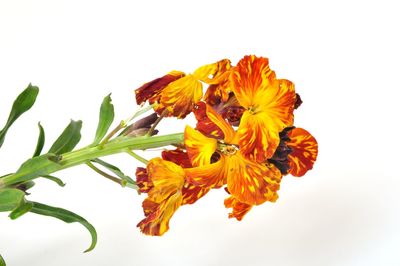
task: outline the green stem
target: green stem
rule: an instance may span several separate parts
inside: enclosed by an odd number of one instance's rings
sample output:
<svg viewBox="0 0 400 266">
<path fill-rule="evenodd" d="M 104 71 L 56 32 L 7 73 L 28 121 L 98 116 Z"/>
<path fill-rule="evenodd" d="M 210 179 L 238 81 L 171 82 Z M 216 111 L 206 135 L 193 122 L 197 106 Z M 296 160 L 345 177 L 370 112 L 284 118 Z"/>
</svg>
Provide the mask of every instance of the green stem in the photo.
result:
<svg viewBox="0 0 400 266">
<path fill-rule="evenodd" d="M 132 151 L 128 149 L 127 148 L 126 152 L 137 160 L 141 162 L 146 165 L 147 165 L 149 161 L 142 157 Z"/>
<path fill-rule="evenodd" d="M 95 166 L 90 162 L 86 162 L 86 166 L 87 165 L 93 170 L 97 173 L 116 183 L 122 186 L 123 186 L 122 181 L 122 180 L 118 178 L 108 174 L 101 170 Z"/>
<path fill-rule="evenodd" d="M 44 175 L 48 175 L 55 172 L 85 163 L 91 160 L 102 157 L 120 153 L 124 153 L 127 149 L 132 150 L 143 150 L 162 147 L 174 144 L 178 144 L 183 142 L 183 133 L 176 133 L 178 134 L 173 134 L 161 136 L 153 136 L 151 137 L 147 136 L 131 138 L 133 137 L 118 137 L 103 145 L 98 145 L 94 147 L 89 146 L 78 150 L 66 153 L 61 155 L 61 160 L 55 162 L 51 160 L 41 160 L 33 166 L 11 175 L 6 176 L 0 179 L 0 188 L 34 179 Z"/>
</svg>

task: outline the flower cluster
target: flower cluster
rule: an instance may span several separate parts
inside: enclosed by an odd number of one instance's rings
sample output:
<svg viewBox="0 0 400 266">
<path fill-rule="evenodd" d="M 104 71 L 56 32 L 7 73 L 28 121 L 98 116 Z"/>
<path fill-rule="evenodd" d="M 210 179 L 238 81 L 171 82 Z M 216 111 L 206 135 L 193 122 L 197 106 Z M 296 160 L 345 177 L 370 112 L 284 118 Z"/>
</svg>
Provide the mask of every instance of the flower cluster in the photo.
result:
<svg viewBox="0 0 400 266">
<path fill-rule="evenodd" d="M 159 115 L 176 117 L 181 120 L 193 111 L 197 121 L 196 127 L 185 126 L 184 143 L 175 150 L 164 150 L 161 157 L 150 160 L 146 168 L 138 168 L 136 173 L 137 183 L 142 193 L 148 193 L 143 203 L 145 217 L 138 225 L 143 233 L 150 235 L 163 235 L 169 228 L 169 220 L 179 207 L 186 204 L 192 204 L 212 189 L 224 187 L 229 196 L 225 200 L 225 207 L 233 209 L 228 217 L 240 220 L 255 206 L 267 201 L 274 202 L 278 199 L 278 192 L 282 177 L 289 174 L 300 177 L 313 167 L 318 151 L 317 141 L 308 131 L 294 126 L 294 110 L 298 108 L 302 102 L 291 81 L 277 78 L 274 71 L 270 69 L 267 57 L 245 56 L 235 67 L 226 59 L 199 68 L 191 74 L 175 71 L 145 84 L 136 90 L 136 99 L 138 104 L 148 101 Z M 203 85 L 208 86 L 203 95 Z"/>
</svg>

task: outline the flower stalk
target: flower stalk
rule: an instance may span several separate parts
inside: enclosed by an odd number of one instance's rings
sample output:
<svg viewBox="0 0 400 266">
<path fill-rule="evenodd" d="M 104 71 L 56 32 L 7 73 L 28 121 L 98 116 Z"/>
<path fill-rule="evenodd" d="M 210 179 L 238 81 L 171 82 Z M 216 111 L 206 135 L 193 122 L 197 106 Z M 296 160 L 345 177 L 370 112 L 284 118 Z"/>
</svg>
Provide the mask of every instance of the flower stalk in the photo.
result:
<svg viewBox="0 0 400 266">
<path fill-rule="evenodd" d="M 42 156 L 47 156 L 47 160 L 40 160 L 35 166 L 23 171 L 18 171 L 1 179 L 0 188 L 6 187 L 31 180 L 44 175 L 48 175 L 71 167 L 87 163 L 91 160 L 98 158 L 121 153 L 124 153 L 128 150 L 143 150 L 162 147 L 170 145 L 183 143 L 183 133 L 179 133 L 160 136 L 150 136 L 134 137 L 135 138 L 120 136 L 105 144 L 100 144 L 93 147 L 89 146 L 81 149 L 63 154 L 54 159 L 48 154 Z"/>
</svg>

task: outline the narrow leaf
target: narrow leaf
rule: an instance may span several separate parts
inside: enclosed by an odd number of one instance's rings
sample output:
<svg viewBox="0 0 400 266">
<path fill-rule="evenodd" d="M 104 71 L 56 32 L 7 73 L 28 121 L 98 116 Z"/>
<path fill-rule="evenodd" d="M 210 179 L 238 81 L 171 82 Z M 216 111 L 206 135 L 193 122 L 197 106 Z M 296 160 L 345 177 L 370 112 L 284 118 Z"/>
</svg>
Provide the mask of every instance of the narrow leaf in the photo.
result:
<svg viewBox="0 0 400 266">
<path fill-rule="evenodd" d="M 85 252 L 91 251 L 96 245 L 97 241 L 97 234 L 95 228 L 86 220 L 82 217 L 74 213 L 64 209 L 50 206 L 43 204 L 35 202 L 31 202 L 33 203 L 33 208 L 32 206 L 31 212 L 41 215 L 53 217 L 61 220 L 67 223 L 72 223 L 77 222 L 83 225 L 90 232 L 92 240 L 92 242 L 90 246 Z"/>
<path fill-rule="evenodd" d="M 66 127 L 62 133 L 54 143 L 51 148 L 50 147 L 49 153 L 60 154 L 62 154 L 73 150 L 75 146 L 80 142 L 81 136 L 80 131 L 82 127 L 82 121 L 77 121 L 71 120 L 70 124 Z"/>
<path fill-rule="evenodd" d="M 111 97 L 111 93 L 109 95 L 105 97 L 102 103 L 100 110 L 98 127 L 97 128 L 95 138 L 92 144 L 94 146 L 100 143 L 100 142 L 104 137 L 107 133 L 114 119 L 114 107 L 112 103 Z"/>
<path fill-rule="evenodd" d="M 36 178 L 41 176 L 46 175 L 50 172 L 54 172 L 60 169 L 61 165 L 57 163 L 60 159 L 60 156 L 53 154 L 43 154 L 45 155 L 38 156 L 30 159 L 23 163 L 15 174 L 21 177 L 16 181 L 22 182 Z"/>
<path fill-rule="evenodd" d="M 25 200 L 24 198 L 20 203 L 18 207 L 13 210 L 9 215 L 9 217 L 13 220 L 14 220 L 20 217 L 31 210 L 33 206 L 33 203 Z"/>
<path fill-rule="evenodd" d="M 49 175 L 46 175 L 42 176 L 42 177 L 52 181 L 58 184 L 59 186 L 64 187 L 65 185 L 65 183 L 60 179 L 54 176 Z"/>
<path fill-rule="evenodd" d="M 119 168 L 115 166 L 100 159 L 97 158 L 91 161 L 101 165 L 109 170 L 119 177 L 123 180 L 125 180 L 129 183 L 134 184 L 136 184 L 134 180 L 128 176 L 123 173 Z"/>
<path fill-rule="evenodd" d="M 35 102 L 38 94 L 39 92 L 39 88 L 30 84 L 29 84 L 27 88 L 18 96 L 14 102 L 10 113 L 7 121 L 4 127 L 0 132 L 0 148 L 4 142 L 5 138 L 6 135 L 8 130 L 12 125 L 20 116 L 31 108 Z"/>
<path fill-rule="evenodd" d="M 33 155 L 33 157 L 39 156 L 41 153 L 44 146 L 45 140 L 45 132 L 39 121 L 38 125 L 39 129 L 39 135 L 36 148 L 35 151 Z"/>
<path fill-rule="evenodd" d="M 24 192 L 18 189 L 10 188 L 5 188 L 0 190 L 0 212 L 9 211 L 11 211 L 17 207 L 24 198 L 25 194 Z"/>
<path fill-rule="evenodd" d="M 2 256 L 1 255 L 0 253 L 0 266 L 6 266 L 6 264 Z"/>
</svg>

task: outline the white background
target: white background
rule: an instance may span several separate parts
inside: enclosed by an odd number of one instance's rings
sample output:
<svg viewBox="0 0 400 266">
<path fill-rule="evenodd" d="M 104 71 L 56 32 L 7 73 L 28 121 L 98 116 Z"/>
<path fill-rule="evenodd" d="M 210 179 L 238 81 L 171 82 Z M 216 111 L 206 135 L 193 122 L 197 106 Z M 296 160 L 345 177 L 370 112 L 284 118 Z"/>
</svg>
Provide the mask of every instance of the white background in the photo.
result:
<svg viewBox="0 0 400 266">
<path fill-rule="evenodd" d="M 268 57 L 278 77 L 293 80 L 305 103 L 296 112 L 296 125 L 307 129 L 315 135 L 320 145 L 319 157 L 314 169 L 302 178 L 285 177 L 282 183 L 279 200 L 274 204 L 267 203 L 253 209 L 242 222 L 228 219 L 223 203 L 224 191 L 214 191 L 193 206 L 182 207 L 172 219 L 170 231 L 162 238 L 143 236 L 135 226 L 143 217 L 141 206 L 143 198 L 131 190 L 121 188 L 82 166 L 57 174 L 68 184 L 64 189 L 46 180 L 39 180 L 29 199 L 69 209 L 82 215 L 96 226 L 99 237 L 97 248 L 92 252 L 83 254 L 90 241 L 89 234 L 78 224 L 67 224 L 54 219 L 28 214 L 13 222 L 4 213 L 0 213 L 0 252 L 10 265 L 290 265 L 400 265 L 400 206 L 398 161 L 399 141 L 399 31 L 400 19 L 395 1 L 113 1 L 0 0 L 0 121 L 6 121 L 13 98 L 31 82 L 41 88 L 35 107 L 21 118 L 10 131 L 0 153 L 1 175 L 13 171 L 33 152 L 38 132 L 36 124 L 41 121 L 47 133 L 47 149 L 71 118 L 84 120 L 82 145 L 91 142 L 97 125 L 98 109 L 103 97 L 112 91 L 118 121 L 126 118 L 136 109 L 133 90 L 145 82 L 160 76 L 173 69 L 190 72 L 199 66 L 229 57 L 235 64 L 243 55 L 252 54 Z M 123 155 L 110 158 L 132 176 L 138 163 Z M 177 122 L 169 118 L 160 125 L 163 133 L 178 132 L 191 120 Z M 144 155 L 150 158 L 159 154 L 155 152 Z"/>
</svg>

